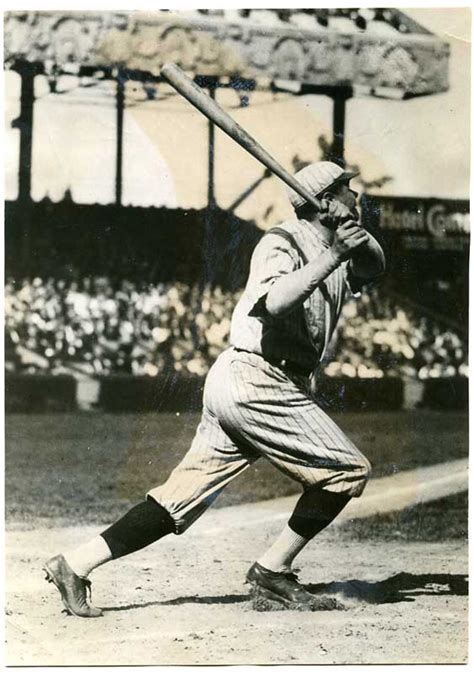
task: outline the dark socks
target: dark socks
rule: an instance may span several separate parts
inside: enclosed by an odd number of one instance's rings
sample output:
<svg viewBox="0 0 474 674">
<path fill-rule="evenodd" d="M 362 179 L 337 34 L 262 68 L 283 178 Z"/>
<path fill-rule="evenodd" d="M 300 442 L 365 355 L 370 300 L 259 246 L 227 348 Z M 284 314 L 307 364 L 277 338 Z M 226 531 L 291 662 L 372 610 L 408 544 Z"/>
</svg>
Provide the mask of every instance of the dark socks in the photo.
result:
<svg viewBox="0 0 474 674">
<path fill-rule="evenodd" d="M 313 487 L 305 490 L 298 501 L 288 524 L 293 531 L 304 538 L 311 539 L 333 521 L 333 520 L 342 510 L 349 501 L 351 497 L 344 494 L 336 493 L 325 490 L 318 487 Z"/>
<path fill-rule="evenodd" d="M 175 523 L 166 509 L 153 500 L 149 499 L 135 506 L 119 520 L 112 525 L 101 534 L 109 547 L 114 559 L 124 556 L 147 546 L 166 535 L 175 531 Z"/>
</svg>

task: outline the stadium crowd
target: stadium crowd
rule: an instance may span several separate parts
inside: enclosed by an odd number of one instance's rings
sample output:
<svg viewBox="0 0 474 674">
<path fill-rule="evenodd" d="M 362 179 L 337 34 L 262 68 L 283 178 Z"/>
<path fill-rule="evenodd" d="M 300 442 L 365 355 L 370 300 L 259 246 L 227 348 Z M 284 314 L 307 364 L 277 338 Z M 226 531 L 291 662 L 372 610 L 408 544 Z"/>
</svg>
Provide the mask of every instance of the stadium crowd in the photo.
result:
<svg viewBox="0 0 474 674">
<path fill-rule="evenodd" d="M 369 377 L 400 376 L 422 379 L 468 375 L 467 358 L 467 345 L 453 329 L 446 327 L 408 307 L 403 307 L 393 298 L 377 289 L 372 289 L 371 293 L 363 293 L 360 298 L 349 300 L 344 306 L 331 353 L 331 361 L 326 365 L 325 372 L 331 376 Z"/>
<path fill-rule="evenodd" d="M 240 293 L 223 292 L 220 288 L 191 286 L 181 283 L 137 283 L 124 280 L 116 284 L 105 277 L 85 277 L 78 281 L 35 278 L 21 281 L 7 280 L 5 288 L 6 366 L 9 371 L 63 373 L 72 372 L 99 375 L 122 372 L 155 376 L 168 368 L 203 376 L 217 356 L 227 346 L 232 312 Z M 327 375 L 357 377 L 409 376 L 421 379 L 467 374 L 467 346 L 456 332 L 399 305 L 380 290 L 374 290 L 346 303 L 339 326 L 324 365 Z"/>
</svg>

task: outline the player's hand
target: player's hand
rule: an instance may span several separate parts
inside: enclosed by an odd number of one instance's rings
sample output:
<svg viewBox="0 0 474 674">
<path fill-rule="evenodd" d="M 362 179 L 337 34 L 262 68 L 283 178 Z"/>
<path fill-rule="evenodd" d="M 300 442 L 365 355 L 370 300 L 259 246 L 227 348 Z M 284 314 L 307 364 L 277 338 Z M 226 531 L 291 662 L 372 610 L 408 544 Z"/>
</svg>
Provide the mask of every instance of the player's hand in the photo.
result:
<svg viewBox="0 0 474 674">
<path fill-rule="evenodd" d="M 343 204 L 336 200 L 327 200 L 323 199 L 321 202 L 321 209 L 318 215 L 319 222 L 325 226 L 333 230 L 341 225 L 346 221 L 354 219 L 354 214 Z"/>
<path fill-rule="evenodd" d="M 331 248 L 334 255 L 339 262 L 341 262 L 351 257 L 352 253 L 361 246 L 366 243 L 369 239 L 367 232 L 356 222 L 353 220 L 344 223 L 334 232 L 334 239 Z"/>
</svg>

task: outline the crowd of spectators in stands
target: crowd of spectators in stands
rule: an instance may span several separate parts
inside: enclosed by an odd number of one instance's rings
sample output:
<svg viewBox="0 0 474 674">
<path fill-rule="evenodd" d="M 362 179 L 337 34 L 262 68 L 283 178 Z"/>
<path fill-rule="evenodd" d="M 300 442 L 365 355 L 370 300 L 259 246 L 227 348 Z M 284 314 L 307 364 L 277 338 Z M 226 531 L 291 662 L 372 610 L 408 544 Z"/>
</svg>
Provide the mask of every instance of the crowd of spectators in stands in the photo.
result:
<svg viewBox="0 0 474 674">
<path fill-rule="evenodd" d="M 329 356 L 331 360 L 326 366 L 325 373 L 331 376 L 369 377 L 400 376 L 422 379 L 456 376 L 467 376 L 467 345 L 456 331 L 407 307 L 403 307 L 386 293 L 373 289 L 370 293 L 362 294 L 360 298 L 350 300 L 345 304 Z"/>
<path fill-rule="evenodd" d="M 232 312 L 240 293 L 223 292 L 220 288 L 191 286 L 181 283 L 141 284 L 124 280 L 117 284 L 104 277 L 85 277 L 80 282 L 37 278 L 21 281 L 8 280 L 5 287 L 6 365 L 10 371 L 63 373 L 98 375 L 118 373 L 155 376 L 167 369 L 204 376 L 219 353 L 227 346 Z M 329 376 L 376 377 L 391 375 L 421 378 L 467 375 L 467 346 L 456 332 L 398 304 L 378 290 L 346 303 L 338 329 L 324 364 L 325 371 Z"/>
</svg>

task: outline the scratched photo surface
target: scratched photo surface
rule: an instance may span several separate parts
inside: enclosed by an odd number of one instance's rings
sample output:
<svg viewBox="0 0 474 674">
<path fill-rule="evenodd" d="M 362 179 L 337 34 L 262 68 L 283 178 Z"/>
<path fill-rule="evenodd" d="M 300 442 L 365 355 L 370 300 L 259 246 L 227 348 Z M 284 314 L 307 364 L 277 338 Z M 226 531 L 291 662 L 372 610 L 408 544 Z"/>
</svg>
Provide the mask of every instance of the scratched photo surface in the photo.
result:
<svg viewBox="0 0 474 674">
<path fill-rule="evenodd" d="M 468 315 L 470 140 L 470 10 L 466 8 L 338 9 L 334 8 L 122 11 L 6 11 L 4 15 L 5 206 L 6 664 L 15 666 L 90 665 L 191 665 L 458 664 L 467 662 L 468 610 Z"/>
</svg>

